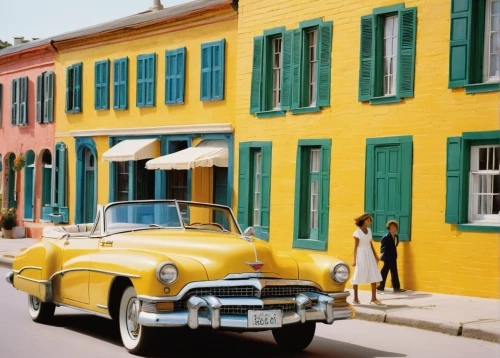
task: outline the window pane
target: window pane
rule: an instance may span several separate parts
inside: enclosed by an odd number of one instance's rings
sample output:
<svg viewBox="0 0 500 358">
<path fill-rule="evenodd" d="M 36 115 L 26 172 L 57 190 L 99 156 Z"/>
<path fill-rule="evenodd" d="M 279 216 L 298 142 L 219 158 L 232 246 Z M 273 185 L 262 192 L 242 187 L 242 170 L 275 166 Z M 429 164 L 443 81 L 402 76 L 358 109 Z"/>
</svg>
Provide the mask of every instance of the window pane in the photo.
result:
<svg viewBox="0 0 500 358">
<path fill-rule="evenodd" d="M 495 147 L 494 156 L 494 170 L 499 170 L 500 168 L 500 147 Z"/>
<path fill-rule="evenodd" d="M 316 106 L 317 88 L 317 30 L 309 31 L 309 54 L 308 52 L 309 58 L 309 106 Z"/>
<path fill-rule="evenodd" d="M 310 205 L 311 209 L 310 216 L 310 228 L 315 229 L 319 228 L 318 227 L 318 198 L 319 184 L 318 180 L 315 180 L 311 181 L 311 200 Z"/>
<path fill-rule="evenodd" d="M 272 86 L 273 92 L 273 96 L 272 109 L 279 109 L 281 101 L 281 82 L 282 60 L 282 38 L 276 38 L 272 40 L 273 58 L 273 81 Z"/>
<path fill-rule="evenodd" d="M 312 151 L 311 149 L 310 162 L 310 172 L 312 173 L 319 172 L 320 168 L 320 150 L 318 149 L 313 149 Z"/>
<path fill-rule="evenodd" d="M 260 152 L 256 152 L 254 155 L 254 170 L 255 174 L 254 179 L 254 196 L 253 209 L 254 207 L 253 216 L 253 226 L 260 226 L 260 209 L 261 205 L 260 186 L 261 166 L 261 162 L 262 156 Z"/>
<path fill-rule="evenodd" d="M 487 148 L 479 148 L 479 170 L 486 170 L 487 162 Z"/>
<path fill-rule="evenodd" d="M 386 18 L 384 22 L 384 82 L 384 95 L 391 95 L 395 94 L 395 83 L 396 85 L 395 77 L 397 73 L 397 58 L 398 36 L 398 16 L 392 16 Z"/>
</svg>

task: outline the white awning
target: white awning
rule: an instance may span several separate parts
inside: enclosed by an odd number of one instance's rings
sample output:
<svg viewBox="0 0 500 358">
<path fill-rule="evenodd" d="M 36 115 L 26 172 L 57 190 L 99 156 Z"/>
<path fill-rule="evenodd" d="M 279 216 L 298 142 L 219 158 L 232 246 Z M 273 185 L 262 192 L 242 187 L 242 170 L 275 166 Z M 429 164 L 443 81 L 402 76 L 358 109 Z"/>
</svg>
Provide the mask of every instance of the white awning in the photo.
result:
<svg viewBox="0 0 500 358">
<path fill-rule="evenodd" d="M 134 161 L 157 157 L 159 152 L 158 141 L 157 139 L 135 139 L 131 140 L 124 140 L 114 146 L 105 152 L 102 157 L 103 161 L 111 162 Z"/>
<path fill-rule="evenodd" d="M 186 170 L 198 167 L 210 167 L 214 166 L 223 167 L 228 167 L 228 150 L 227 143 L 223 140 L 205 140 L 198 144 L 197 146 L 188 148 L 180 151 L 153 159 L 146 163 L 146 168 L 150 170 L 160 169 L 163 170 L 170 170 L 174 169 L 181 170 Z"/>
</svg>

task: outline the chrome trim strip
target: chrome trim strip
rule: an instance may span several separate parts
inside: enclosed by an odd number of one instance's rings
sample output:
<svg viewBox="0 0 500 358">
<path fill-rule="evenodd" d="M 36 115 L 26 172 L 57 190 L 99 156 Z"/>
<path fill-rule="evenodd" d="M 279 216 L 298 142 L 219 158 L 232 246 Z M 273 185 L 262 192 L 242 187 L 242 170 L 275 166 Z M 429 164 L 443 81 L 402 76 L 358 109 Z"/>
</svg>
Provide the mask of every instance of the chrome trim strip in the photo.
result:
<svg viewBox="0 0 500 358">
<path fill-rule="evenodd" d="M 335 299 L 346 299 L 350 296 L 350 292 L 348 291 L 343 291 L 345 292 L 341 292 L 325 293 L 329 296 Z"/>
<path fill-rule="evenodd" d="M 71 268 L 73 269 L 68 269 L 55 272 L 48 280 L 52 280 L 55 276 L 60 274 L 61 276 L 68 272 L 77 271 L 87 271 L 100 273 L 113 275 L 118 276 L 122 276 L 132 278 L 140 278 L 140 276 L 138 275 L 129 274 L 111 271 L 103 270 L 88 268 Z"/>
<path fill-rule="evenodd" d="M 282 278 L 280 274 L 276 273 L 268 273 L 256 272 L 254 273 L 249 273 L 233 274 L 229 274 L 225 277 L 222 279 L 225 280 L 239 279 L 258 278 Z"/>
<path fill-rule="evenodd" d="M 17 278 L 18 276 L 18 278 L 33 282 L 41 284 L 46 284 L 50 282 L 51 281 L 45 280 L 38 280 L 25 277 L 20 275 L 16 275 Z"/>
<path fill-rule="evenodd" d="M 260 279 L 252 278 L 254 279 L 240 280 L 224 280 L 204 281 L 192 282 L 183 287 L 177 295 L 173 296 L 153 296 L 139 295 L 138 298 L 142 301 L 150 302 L 161 301 L 176 301 L 182 298 L 190 290 L 196 288 L 226 287 L 243 286 L 253 286 L 259 290 L 261 290 L 267 286 L 286 286 L 288 285 L 293 286 L 295 285 L 316 287 L 321 290 L 321 287 L 317 284 L 311 281 L 282 279 L 278 280 L 266 279 Z"/>
<path fill-rule="evenodd" d="M 107 311 L 108 307 L 107 306 L 99 304 L 97 304 L 98 309 L 99 308 L 106 309 Z"/>
<path fill-rule="evenodd" d="M 61 306 L 71 308 L 91 314 L 102 317 L 110 319 L 112 319 L 110 315 L 98 312 L 83 308 L 78 307 L 63 303 L 55 301 L 53 303 L 58 306 Z"/>
<path fill-rule="evenodd" d="M 16 274 L 20 274 L 23 270 L 27 269 L 31 269 L 42 270 L 42 268 L 41 267 L 33 266 L 26 266 L 24 267 L 19 270 L 14 270 L 12 271 Z"/>
</svg>

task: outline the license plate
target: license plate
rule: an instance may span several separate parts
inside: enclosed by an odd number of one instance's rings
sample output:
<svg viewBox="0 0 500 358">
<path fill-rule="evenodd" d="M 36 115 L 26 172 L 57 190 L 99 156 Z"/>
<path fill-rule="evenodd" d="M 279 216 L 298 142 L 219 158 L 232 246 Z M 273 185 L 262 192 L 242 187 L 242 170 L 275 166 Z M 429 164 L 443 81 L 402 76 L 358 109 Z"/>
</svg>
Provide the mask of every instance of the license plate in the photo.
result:
<svg viewBox="0 0 500 358">
<path fill-rule="evenodd" d="M 282 314 L 281 310 L 274 310 L 262 311 L 248 310 L 248 327 L 255 328 L 273 328 L 282 326 Z"/>
</svg>

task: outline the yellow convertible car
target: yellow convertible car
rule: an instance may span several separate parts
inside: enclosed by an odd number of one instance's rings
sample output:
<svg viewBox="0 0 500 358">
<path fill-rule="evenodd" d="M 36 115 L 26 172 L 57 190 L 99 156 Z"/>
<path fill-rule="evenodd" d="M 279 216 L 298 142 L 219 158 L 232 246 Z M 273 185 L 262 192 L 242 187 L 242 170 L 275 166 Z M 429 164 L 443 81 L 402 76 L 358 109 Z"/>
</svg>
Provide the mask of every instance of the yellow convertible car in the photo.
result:
<svg viewBox="0 0 500 358">
<path fill-rule="evenodd" d="M 29 313 L 35 322 L 49 322 L 57 306 L 66 306 L 118 321 L 123 344 L 130 353 L 139 354 L 146 352 L 157 327 L 173 327 L 207 328 L 242 332 L 271 330 L 278 346 L 290 351 L 304 350 L 314 338 L 316 322 L 331 324 L 335 321 L 352 318 L 355 310 L 345 301 L 349 293 L 343 290 L 350 274 L 348 265 L 339 259 L 302 250 L 287 252 L 278 251 L 266 242 L 252 236 L 253 227 L 242 232 L 230 208 L 226 206 L 171 200 L 112 202 L 105 207 L 99 207 L 94 224 L 50 227 L 45 229 L 42 240 L 16 257 L 6 279 L 14 287 L 27 293 Z"/>
</svg>

